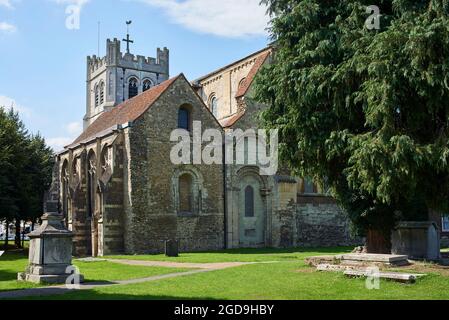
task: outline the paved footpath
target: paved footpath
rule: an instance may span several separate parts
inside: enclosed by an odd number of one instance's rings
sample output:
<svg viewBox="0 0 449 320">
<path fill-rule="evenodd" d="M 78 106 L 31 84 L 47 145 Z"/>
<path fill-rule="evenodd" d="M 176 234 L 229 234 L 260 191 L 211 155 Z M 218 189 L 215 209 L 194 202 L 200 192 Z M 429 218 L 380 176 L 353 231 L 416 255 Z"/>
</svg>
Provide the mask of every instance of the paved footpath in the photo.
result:
<svg viewBox="0 0 449 320">
<path fill-rule="evenodd" d="M 63 285 L 47 287 L 35 288 L 14 291 L 0 292 L 0 299 L 18 299 L 28 297 L 41 297 L 55 295 L 62 295 L 75 290 L 88 290 L 119 285 L 124 285 L 141 283 L 179 277 L 188 276 L 200 273 L 208 272 L 246 265 L 255 263 L 242 263 L 238 262 L 220 263 L 207 263 L 203 264 L 193 263 L 183 263 L 156 261 L 119 260 L 112 259 L 108 259 L 109 262 L 131 265 L 147 266 L 151 267 L 155 266 L 159 267 L 176 268 L 180 268 L 195 269 L 190 271 L 155 276 L 144 278 L 119 281 L 104 282 L 88 283 L 80 284 L 78 288 L 70 289 Z M 95 261 L 93 258 L 89 261 Z M 100 259 L 98 261 L 106 261 Z"/>
</svg>

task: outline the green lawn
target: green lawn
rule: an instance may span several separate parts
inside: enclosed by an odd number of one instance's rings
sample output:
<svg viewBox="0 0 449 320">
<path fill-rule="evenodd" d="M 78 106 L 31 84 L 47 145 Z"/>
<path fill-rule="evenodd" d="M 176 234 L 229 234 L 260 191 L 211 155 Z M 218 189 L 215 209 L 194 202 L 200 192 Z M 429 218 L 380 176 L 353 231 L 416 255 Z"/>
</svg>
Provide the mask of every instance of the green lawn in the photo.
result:
<svg viewBox="0 0 449 320">
<path fill-rule="evenodd" d="M 74 263 L 85 277 L 86 282 L 100 282 L 120 280 L 125 280 L 149 277 L 157 275 L 187 271 L 187 269 L 175 268 L 152 267 L 134 266 L 128 266 L 104 261 L 96 262 L 84 262 L 75 260 Z M 0 292 L 5 291 L 30 288 L 39 286 L 26 282 L 21 282 L 17 281 L 17 273 L 25 270 L 27 263 L 27 253 L 13 252 L 15 253 L 5 253 L 0 259 Z"/>
<path fill-rule="evenodd" d="M 302 249 L 275 250 L 269 249 L 237 250 L 231 250 L 223 252 L 182 254 L 179 258 L 167 258 L 161 255 L 141 256 L 123 256 L 119 258 L 147 260 L 165 260 L 183 262 L 215 262 L 242 261 L 263 262 L 258 264 L 246 265 L 229 269 L 196 274 L 184 277 L 165 279 L 152 282 L 120 286 L 106 287 L 85 291 L 74 291 L 61 296 L 45 297 L 45 299 L 87 299 L 91 300 L 106 299 L 221 299 L 228 300 L 241 299 L 245 300 L 268 299 L 304 299 L 308 300 L 323 299 L 341 300 L 346 299 L 387 299 L 391 300 L 408 299 L 449 299 L 449 270 L 428 269 L 428 276 L 419 280 L 414 284 L 403 284 L 381 280 L 380 290 L 367 290 L 363 279 L 347 279 L 340 273 L 327 273 L 318 272 L 304 263 L 304 258 L 309 256 L 323 254 L 336 254 L 348 251 L 348 248 L 334 248 L 308 250 Z M 121 269 L 123 266 L 107 262 L 85 263 L 78 263 L 86 275 L 90 273 L 92 278 L 111 278 L 115 273 L 114 268 Z M 132 270 L 127 275 L 136 275 Z M 154 267 L 137 267 L 145 269 Z"/>
<path fill-rule="evenodd" d="M 310 256 L 352 252 L 353 247 L 340 247 L 338 248 L 308 248 L 268 249 L 235 249 L 211 252 L 183 253 L 177 258 L 166 257 L 164 254 L 156 255 L 108 256 L 104 258 L 115 259 L 128 259 L 135 260 L 158 261 L 186 262 L 197 263 L 237 262 L 259 262 L 282 261 L 298 261 Z"/>
</svg>

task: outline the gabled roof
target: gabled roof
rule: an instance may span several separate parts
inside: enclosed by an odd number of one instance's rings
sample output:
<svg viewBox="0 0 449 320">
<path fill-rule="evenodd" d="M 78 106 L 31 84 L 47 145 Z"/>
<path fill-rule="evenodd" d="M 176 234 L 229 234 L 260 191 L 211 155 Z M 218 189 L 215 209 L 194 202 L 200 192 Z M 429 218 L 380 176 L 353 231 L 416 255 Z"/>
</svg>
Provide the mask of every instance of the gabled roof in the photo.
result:
<svg viewBox="0 0 449 320">
<path fill-rule="evenodd" d="M 251 54 L 239 60 L 233 62 L 227 65 L 207 74 L 193 81 L 194 84 L 199 83 L 205 79 L 210 77 L 223 71 L 229 68 L 246 60 L 250 58 L 258 55 L 265 52 L 271 52 L 271 45 Z"/>
<path fill-rule="evenodd" d="M 266 51 L 258 57 L 250 71 L 240 87 L 239 88 L 236 94 L 236 98 L 239 98 L 245 95 L 248 91 L 250 87 L 253 82 L 256 75 L 267 59 L 270 55 L 271 54 L 271 50 L 269 49 Z"/>
<path fill-rule="evenodd" d="M 245 112 L 244 111 L 232 115 L 219 121 L 220 125 L 224 128 L 229 128 L 232 126 L 244 116 Z"/>
<path fill-rule="evenodd" d="M 102 114 L 69 146 L 73 146 L 92 138 L 96 137 L 114 127 L 134 121 L 147 111 L 170 86 L 179 78 L 185 76 L 181 74 L 164 82 L 146 91 L 139 95 L 120 104 L 109 111 Z"/>
</svg>

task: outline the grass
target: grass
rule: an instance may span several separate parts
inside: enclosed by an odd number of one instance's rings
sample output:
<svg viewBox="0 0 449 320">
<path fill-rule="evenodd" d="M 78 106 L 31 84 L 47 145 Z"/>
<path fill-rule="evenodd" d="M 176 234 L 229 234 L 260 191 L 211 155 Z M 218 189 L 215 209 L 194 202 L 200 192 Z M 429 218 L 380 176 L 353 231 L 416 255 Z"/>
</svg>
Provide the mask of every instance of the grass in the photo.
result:
<svg viewBox="0 0 449 320">
<path fill-rule="evenodd" d="M 318 300 L 322 299 L 337 300 L 391 300 L 430 299 L 445 300 L 449 299 L 449 271 L 435 268 L 430 265 L 424 265 L 427 276 L 419 280 L 414 284 L 404 284 L 381 280 L 379 290 L 367 290 L 363 279 L 347 279 L 340 273 L 315 272 L 315 269 L 305 264 L 304 258 L 313 255 L 348 253 L 348 248 L 331 248 L 329 249 L 287 249 L 283 250 L 265 249 L 232 250 L 208 253 L 186 253 L 177 258 L 168 258 L 161 255 L 113 257 L 125 259 L 207 263 L 237 261 L 261 263 L 181 277 L 129 285 L 106 287 L 83 291 L 74 291 L 61 296 L 41 297 L 36 299 L 64 300 L 75 299 L 85 300 L 126 299 L 188 299 L 257 300 L 261 299 L 272 300 L 284 299 L 301 300 Z M 85 274 L 98 279 L 111 279 L 122 272 L 122 267 L 128 270 L 127 276 L 137 276 L 129 267 L 107 262 L 86 263 L 76 262 Z M 146 269 L 154 267 L 137 267 Z"/>
<path fill-rule="evenodd" d="M 130 266 L 113 263 L 105 261 L 95 262 L 83 262 L 78 260 L 74 260 L 74 265 L 78 267 L 80 271 L 85 277 L 86 282 L 103 282 L 121 280 L 126 280 L 150 277 L 153 276 L 185 271 L 188 269 L 174 268 L 153 267 L 135 266 Z M 27 251 L 23 252 L 6 252 L 0 259 L 0 291 L 16 290 L 43 286 L 25 282 L 17 281 L 17 273 L 25 271 L 28 262 L 27 255 Z"/>
<path fill-rule="evenodd" d="M 304 300 L 319 300 L 323 299 L 336 300 L 367 300 L 434 299 L 449 299 L 449 278 L 432 274 L 412 285 L 408 285 L 385 281 L 381 281 L 380 290 L 367 290 L 363 279 L 347 279 L 340 273 L 319 273 L 302 262 L 288 262 L 248 265 L 230 269 L 198 274 L 186 277 L 168 279 L 148 283 L 111 287 L 70 293 L 64 296 L 54 296 L 49 299 L 113 300 L 118 299 L 130 299 L 134 300 L 147 299 L 209 299 L 234 300 L 238 299 L 247 300 L 276 300 L 281 299 Z"/>
<path fill-rule="evenodd" d="M 182 253 L 179 257 L 175 258 L 167 257 L 163 254 L 155 255 L 135 255 L 109 256 L 104 258 L 115 259 L 125 259 L 151 261 L 162 261 L 200 263 L 236 262 L 259 262 L 282 261 L 298 261 L 310 256 L 352 252 L 353 247 L 335 247 L 333 248 L 299 248 L 277 249 L 265 248 L 267 249 L 236 249 L 208 252 L 186 253 Z"/>
<path fill-rule="evenodd" d="M 0 258 L 0 292 L 3 291 L 23 289 L 37 287 L 37 285 L 25 282 L 21 282 L 17 281 L 17 276 L 18 272 L 24 272 L 28 262 L 27 253 L 22 251 L 13 251 L 4 253 Z"/>
</svg>

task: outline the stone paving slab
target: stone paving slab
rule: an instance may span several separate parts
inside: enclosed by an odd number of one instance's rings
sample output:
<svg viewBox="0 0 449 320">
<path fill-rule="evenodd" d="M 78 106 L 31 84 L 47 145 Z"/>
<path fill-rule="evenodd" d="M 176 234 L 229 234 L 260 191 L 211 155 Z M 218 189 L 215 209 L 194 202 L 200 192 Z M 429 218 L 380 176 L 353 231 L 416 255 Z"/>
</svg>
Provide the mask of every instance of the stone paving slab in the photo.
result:
<svg viewBox="0 0 449 320">
<path fill-rule="evenodd" d="M 422 274 L 410 274 L 404 273 L 384 272 L 380 272 L 376 275 L 371 272 L 358 270 L 348 270 L 344 272 L 344 275 L 350 277 L 369 277 L 369 276 L 373 277 L 378 276 L 379 278 L 400 282 L 411 283 L 415 282 L 417 278 L 423 277 L 426 275 Z"/>
<path fill-rule="evenodd" d="M 339 255 L 338 258 L 343 261 L 348 260 L 352 261 L 369 262 L 375 262 L 388 263 L 393 264 L 406 261 L 408 260 L 408 256 L 404 255 L 400 255 L 380 254 L 365 254 L 361 253 L 363 254 L 347 254 Z"/>
</svg>

